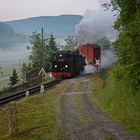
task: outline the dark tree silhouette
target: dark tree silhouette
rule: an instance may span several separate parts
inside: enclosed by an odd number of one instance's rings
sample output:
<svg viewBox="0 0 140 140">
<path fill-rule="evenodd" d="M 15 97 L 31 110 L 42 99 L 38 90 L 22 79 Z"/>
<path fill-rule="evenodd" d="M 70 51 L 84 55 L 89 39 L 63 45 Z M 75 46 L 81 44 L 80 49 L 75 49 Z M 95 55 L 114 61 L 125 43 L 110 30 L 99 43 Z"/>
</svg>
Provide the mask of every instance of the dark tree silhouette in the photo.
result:
<svg viewBox="0 0 140 140">
<path fill-rule="evenodd" d="M 16 69 L 13 69 L 12 77 L 11 75 L 9 79 L 10 81 L 9 85 L 13 86 L 17 84 L 18 80 L 18 75 L 16 71 Z"/>
</svg>

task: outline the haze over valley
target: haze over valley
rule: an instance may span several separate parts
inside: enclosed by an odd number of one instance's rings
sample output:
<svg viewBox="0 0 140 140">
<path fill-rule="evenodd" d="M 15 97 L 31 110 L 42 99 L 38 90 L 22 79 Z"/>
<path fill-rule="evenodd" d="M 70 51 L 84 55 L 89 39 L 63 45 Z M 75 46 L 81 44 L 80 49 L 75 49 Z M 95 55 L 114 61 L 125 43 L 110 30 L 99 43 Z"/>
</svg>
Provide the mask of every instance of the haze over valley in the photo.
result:
<svg viewBox="0 0 140 140">
<path fill-rule="evenodd" d="M 41 32 L 41 29 L 43 26 L 44 30 L 44 38 L 47 38 L 52 32 L 56 38 L 57 44 L 61 45 L 64 44 L 64 39 L 69 35 L 73 35 L 74 37 L 75 45 L 77 45 L 80 43 L 85 42 L 94 43 L 95 40 L 104 36 L 106 36 L 111 40 L 113 40 L 116 36 L 116 34 L 112 27 L 113 25 L 114 18 L 112 14 L 110 12 L 106 12 L 102 10 L 97 11 L 87 10 L 83 16 L 79 15 L 70 15 L 50 16 L 46 16 L 34 17 L 18 20 L 8 21 L 4 22 L 0 22 L 0 64 L 6 63 L 7 64 L 20 61 L 18 60 L 24 61 L 24 59 L 27 59 L 29 54 L 30 54 L 30 51 L 26 49 L 26 46 L 30 46 L 30 37 L 34 31 Z M 104 25 L 103 23 L 106 19 L 106 23 Z M 7 56 L 12 56 L 12 58 L 8 59 L 10 58 Z"/>
<path fill-rule="evenodd" d="M 20 60 L 24 61 L 25 58 L 26 60 L 28 56 L 30 52 L 30 51 L 26 49 L 26 46 L 30 46 L 30 37 L 34 31 L 41 32 L 41 27 L 45 28 L 44 29 L 44 34 L 45 38 L 49 36 L 52 32 L 55 35 L 57 43 L 60 44 L 62 43 L 67 36 L 71 34 L 71 36 L 74 32 L 76 24 L 78 24 L 82 18 L 82 16 L 78 15 L 63 15 L 59 16 L 51 16 L 35 17 L 19 20 L 10 21 L 4 22 L 0 22 L 0 64 L 3 65 L 11 63 L 16 63 Z"/>
</svg>

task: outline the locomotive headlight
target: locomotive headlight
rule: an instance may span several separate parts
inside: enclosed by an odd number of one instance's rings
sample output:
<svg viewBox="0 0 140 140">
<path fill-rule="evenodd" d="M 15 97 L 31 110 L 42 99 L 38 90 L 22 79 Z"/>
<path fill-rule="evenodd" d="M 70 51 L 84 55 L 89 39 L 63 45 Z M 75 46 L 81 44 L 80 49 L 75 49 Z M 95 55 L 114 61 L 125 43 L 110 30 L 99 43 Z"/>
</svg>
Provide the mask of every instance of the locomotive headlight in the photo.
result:
<svg viewBox="0 0 140 140">
<path fill-rule="evenodd" d="M 51 73 L 50 74 L 50 78 L 52 78 L 53 77 Z"/>
<path fill-rule="evenodd" d="M 57 68 L 57 65 L 54 65 L 55 68 Z"/>
<path fill-rule="evenodd" d="M 68 65 L 65 65 L 65 68 L 68 68 Z"/>
<path fill-rule="evenodd" d="M 61 57 L 62 57 L 62 54 L 58 55 Z"/>
</svg>

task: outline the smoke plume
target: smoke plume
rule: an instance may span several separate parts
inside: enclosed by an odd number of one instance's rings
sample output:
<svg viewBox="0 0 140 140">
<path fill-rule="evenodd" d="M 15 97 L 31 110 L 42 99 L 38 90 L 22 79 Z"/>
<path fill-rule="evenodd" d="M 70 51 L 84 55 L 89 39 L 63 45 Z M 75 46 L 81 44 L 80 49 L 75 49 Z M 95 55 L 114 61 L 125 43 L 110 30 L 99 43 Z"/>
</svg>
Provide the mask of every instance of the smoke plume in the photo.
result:
<svg viewBox="0 0 140 140">
<path fill-rule="evenodd" d="M 111 50 L 102 50 L 101 53 L 101 58 L 100 65 L 98 70 L 101 71 L 102 69 L 106 69 L 110 67 L 113 63 L 117 61 L 117 58 Z M 84 69 L 84 73 L 93 73 L 97 71 L 97 68 L 95 66 L 91 65 L 86 65 Z"/>
<path fill-rule="evenodd" d="M 110 40 L 114 40 L 116 37 L 116 33 L 113 28 L 113 25 L 115 18 L 111 12 L 109 11 L 105 11 L 102 9 L 98 11 L 91 11 L 87 10 L 84 15 L 83 18 L 77 26 L 76 24 L 76 29 L 74 35 L 74 42 L 76 46 L 78 46 L 83 43 L 93 43 L 98 39 L 102 38 L 104 36 L 108 37 Z"/>
<path fill-rule="evenodd" d="M 113 41 L 116 39 L 117 35 L 116 31 L 113 29 L 113 25 L 115 20 L 115 17 L 112 15 L 115 14 L 109 11 L 104 11 L 104 9 L 103 8 L 98 11 L 91 11 L 87 10 L 84 15 L 83 18 L 77 26 L 76 24 L 76 27 L 74 35 L 74 40 L 75 46 L 79 47 L 80 44 L 91 43 L 91 44 L 93 43 L 104 36 L 108 37 L 111 40 L 109 41 Z M 111 66 L 117 59 L 111 50 L 102 50 L 101 55 L 101 62 L 99 70 L 104 69 L 105 69 Z M 96 71 L 96 69 L 94 66 L 90 65 L 86 65 L 85 69 L 85 73 L 91 73 Z M 99 4 L 103 4 L 109 1 L 107 0 L 99 0 Z"/>
<path fill-rule="evenodd" d="M 111 1 L 109 0 L 98 0 L 98 1 L 101 5 L 105 3 L 109 3 Z"/>
<path fill-rule="evenodd" d="M 96 67 L 95 67 L 92 65 L 86 65 L 84 68 L 84 73 L 92 73 L 96 72 Z"/>
<path fill-rule="evenodd" d="M 105 69 L 109 67 L 115 62 L 117 61 L 117 57 L 114 55 L 112 51 L 108 50 L 105 50 L 101 52 L 101 66 L 100 64 L 101 69 Z"/>
</svg>

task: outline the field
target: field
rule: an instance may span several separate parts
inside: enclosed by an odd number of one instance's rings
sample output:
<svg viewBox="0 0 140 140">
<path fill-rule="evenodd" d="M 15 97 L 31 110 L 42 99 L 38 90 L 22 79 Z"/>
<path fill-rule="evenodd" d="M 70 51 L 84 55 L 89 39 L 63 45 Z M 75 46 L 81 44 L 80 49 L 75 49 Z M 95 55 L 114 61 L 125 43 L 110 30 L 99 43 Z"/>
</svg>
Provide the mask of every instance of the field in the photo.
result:
<svg viewBox="0 0 140 140">
<path fill-rule="evenodd" d="M 32 96 L 23 98 L 22 100 L 17 101 L 17 119 L 19 131 L 19 135 L 15 137 L 8 136 L 8 105 L 4 106 L 5 107 L 0 107 L 0 140 L 23 140 L 27 139 L 32 140 L 63 140 L 63 135 L 60 128 L 60 121 L 58 115 L 59 110 L 60 98 L 64 90 L 67 86 L 67 82 L 63 82 L 54 88 L 47 91 L 43 94 L 39 94 Z M 93 74 L 89 75 L 90 79 L 90 99 L 94 101 L 102 111 L 106 113 L 109 117 L 112 120 L 120 126 L 127 130 L 129 132 L 135 135 L 139 138 L 140 136 L 140 112 L 139 108 L 140 104 L 140 91 L 137 92 L 135 96 L 132 94 L 131 90 L 128 85 L 129 83 L 124 80 L 117 82 L 113 79 L 112 73 L 113 72 L 109 71 L 103 75 Z M 76 98 L 80 95 L 74 95 L 71 99 L 72 103 L 74 104 L 74 108 L 77 108 L 79 112 L 79 117 L 81 121 L 84 126 L 88 126 L 92 122 L 91 118 L 86 119 L 87 114 L 81 114 L 80 108 L 79 104 L 83 101 L 81 98 Z M 82 89 L 80 84 L 76 83 L 73 90 L 76 93 L 78 89 Z"/>
<path fill-rule="evenodd" d="M 18 73 L 20 73 L 21 67 L 19 64 L 8 64 L 10 65 L 3 66 L 1 70 L 0 68 L 0 90 L 1 90 L 5 87 L 7 87 L 9 82 L 9 78 L 12 74 L 13 68 L 15 68 L 16 69 Z"/>
<path fill-rule="evenodd" d="M 19 70 L 21 67 L 23 62 L 27 62 L 29 54 L 30 54 L 31 50 L 27 50 L 26 47 L 27 45 L 28 47 L 29 43 L 23 43 L 25 44 L 21 43 L 23 44 L 15 44 L 9 48 L 2 49 L 2 47 L 1 45 L 0 52 L 0 82 L 1 84 L 3 82 L 2 86 L 0 83 L 0 89 L 0 91 L 3 87 L 3 85 L 6 86 L 8 86 L 4 84 L 5 82 L 6 81 L 2 81 L 4 80 L 8 81 L 5 83 L 8 83 L 9 79 L 9 75 L 10 77 L 11 75 L 14 67 L 17 71 L 17 72 L 21 72 Z"/>
<path fill-rule="evenodd" d="M 55 88 L 51 90 L 51 89 L 46 92 L 43 94 L 38 94 L 34 96 L 26 97 L 23 99 L 19 101 L 17 101 L 17 120 L 18 124 L 19 134 L 17 137 L 14 137 L 8 136 L 8 105 L 5 106 L 0 108 L 0 140 L 60 140 L 62 139 L 62 135 L 60 131 L 59 132 L 58 124 L 59 120 L 57 120 L 57 113 L 56 115 L 57 106 L 61 94 L 60 94 L 65 88 L 63 87 L 66 87 L 66 82 L 65 84 L 64 82 L 60 84 Z"/>
</svg>

